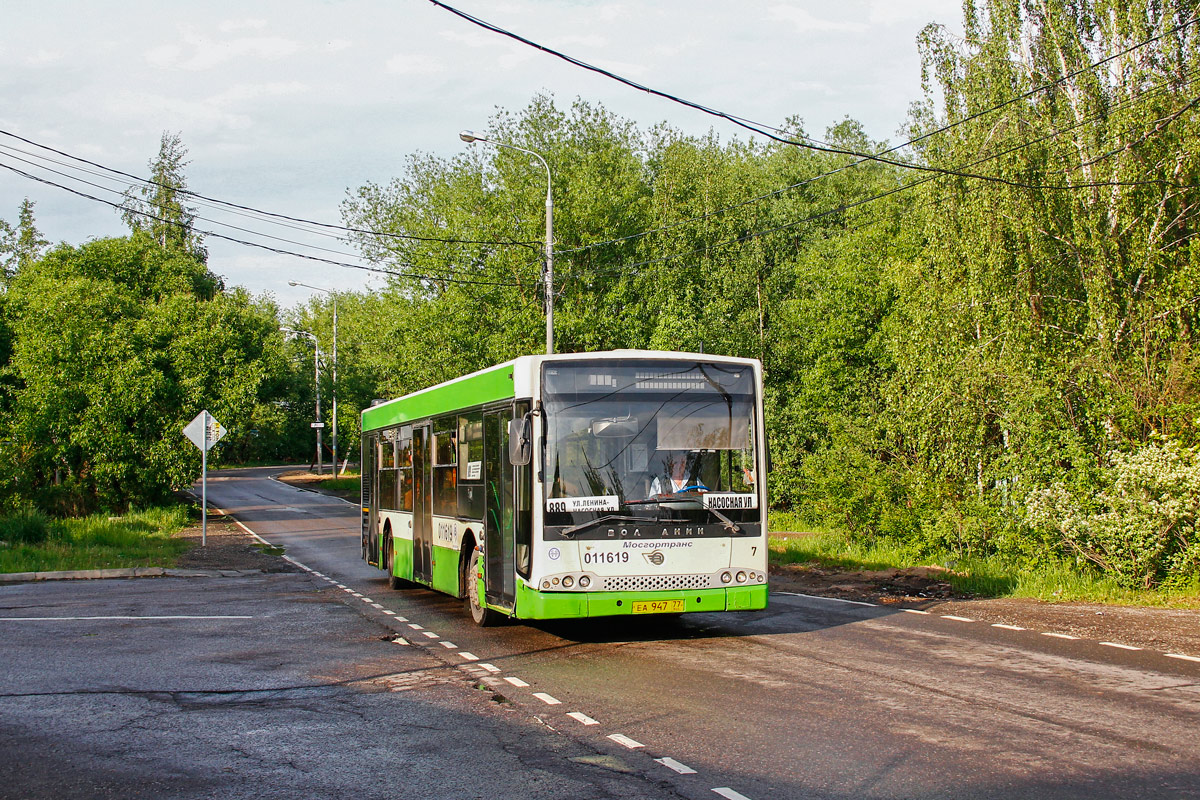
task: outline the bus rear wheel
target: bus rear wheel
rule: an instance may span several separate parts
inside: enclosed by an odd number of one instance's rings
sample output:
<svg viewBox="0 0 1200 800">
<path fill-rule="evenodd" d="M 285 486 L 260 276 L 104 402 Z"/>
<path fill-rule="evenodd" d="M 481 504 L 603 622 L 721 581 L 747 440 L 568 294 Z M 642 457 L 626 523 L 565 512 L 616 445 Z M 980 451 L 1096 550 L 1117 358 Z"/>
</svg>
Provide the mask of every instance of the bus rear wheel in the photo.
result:
<svg viewBox="0 0 1200 800">
<path fill-rule="evenodd" d="M 464 586 L 467 608 L 474 622 L 481 627 L 488 627 L 498 624 L 501 619 L 501 615 L 483 604 L 480 594 L 477 576 L 479 571 L 480 551 L 477 549 L 473 549 L 467 564 Z"/>
</svg>

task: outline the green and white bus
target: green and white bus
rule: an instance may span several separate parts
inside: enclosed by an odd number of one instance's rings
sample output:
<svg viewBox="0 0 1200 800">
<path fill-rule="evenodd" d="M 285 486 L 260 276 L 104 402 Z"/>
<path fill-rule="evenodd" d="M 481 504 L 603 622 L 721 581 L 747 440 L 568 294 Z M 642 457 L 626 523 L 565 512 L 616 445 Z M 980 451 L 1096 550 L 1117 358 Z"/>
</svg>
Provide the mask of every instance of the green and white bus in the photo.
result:
<svg viewBox="0 0 1200 800">
<path fill-rule="evenodd" d="M 636 614 L 763 609 L 767 602 L 766 464 L 760 363 L 756 360 L 700 354 L 630 350 L 605 352 L 527 356 L 374 406 L 362 413 L 362 547 L 364 559 L 386 571 L 393 589 L 415 583 L 465 599 L 474 621 L 485 626 L 503 618 L 554 619 Z"/>
</svg>

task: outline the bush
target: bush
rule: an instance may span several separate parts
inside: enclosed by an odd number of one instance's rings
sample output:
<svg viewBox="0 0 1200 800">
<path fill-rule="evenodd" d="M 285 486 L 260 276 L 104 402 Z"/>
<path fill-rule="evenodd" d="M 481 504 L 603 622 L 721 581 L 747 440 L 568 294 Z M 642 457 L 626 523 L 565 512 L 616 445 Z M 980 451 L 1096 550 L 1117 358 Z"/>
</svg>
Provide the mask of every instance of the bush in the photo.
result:
<svg viewBox="0 0 1200 800">
<path fill-rule="evenodd" d="M 1146 445 L 1132 453 L 1112 453 L 1101 478 L 1102 489 L 1095 498 L 1081 499 L 1059 484 L 1031 493 L 1026 504 L 1027 521 L 1037 529 L 1056 531 L 1066 549 L 1115 577 L 1123 585 L 1134 588 L 1180 585 L 1200 575 L 1200 537 L 1197 532 L 1197 519 L 1200 508 L 1200 455 L 1195 448 L 1186 448 L 1173 441 Z"/>
<path fill-rule="evenodd" d="M 54 524 L 44 513 L 32 508 L 22 510 L 0 517 L 0 541 L 12 544 L 37 544 L 47 541 L 54 531 Z"/>
</svg>

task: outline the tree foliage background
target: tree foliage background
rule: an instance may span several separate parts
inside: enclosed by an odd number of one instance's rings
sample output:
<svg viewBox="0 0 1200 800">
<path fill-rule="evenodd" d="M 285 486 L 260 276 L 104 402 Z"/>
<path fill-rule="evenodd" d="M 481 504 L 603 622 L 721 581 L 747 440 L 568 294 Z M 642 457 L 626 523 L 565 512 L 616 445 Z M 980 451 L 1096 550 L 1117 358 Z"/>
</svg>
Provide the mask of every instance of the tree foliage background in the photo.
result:
<svg viewBox="0 0 1200 800">
<path fill-rule="evenodd" d="M 812 140 L 798 117 L 784 122 L 783 143 L 684 135 L 664 124 L 646 130 L 582 99 L 565 108 L 546 95 L 491 119 L 487 137 L 537 151 L 549 162 L 555 203 L 555 340 L 559 352 L 658 347 L 756 357 L 765 363 L 772 503 L 857 538 L 889 538 L 918 553 L 1000 554 L 1024 563 L 1068 559 L 1141 587 L 1196 580 L 1200 576 L 1197 327 L 1200 299 L 1200 246 L 1197 242 L 1200 35 L 1194 4 L 1180 0 L 966 0 L 962 39 L 932 25 L 919 36 L 926 86 L 899 134 L 910 146 L 892 150 L 848 118 Z M 164 134 L 152 188 L 127 198 L 131 237 L 43 252 L 31 216 L 0 230 L 9 288 L 4 297 L 4 431 L 14 455 L 5 480 L 20 493 L 75 481 L 93 502 L 118 503 L 143 481 L 185 482 L 188 456 L 153 447 L 205 405 L 219 415 L 252 420 L 226 451 L 239 458 L 305 456 L 313 397 L 312 350 L 302 339 L 284 340 L 273 305 L 227 289 L 208 271 L 183 188 L 184 151 L 177 135 Z M 534 159 L 511 149 L 477 143 L 451 158 L 412 154 L 400 175 L 350 190 L 342 209 L 361 252 L 390 274 L 382 291 L 339 294 L 339 422 L 343 454 L 356 447 L 358 412 L 377 397 L 394 397 L 543 347 L 544 171 Z M 312 332 L 329 353 L 333 297 L 320 296 L 282 316 L 287 327 Z M 319 374 L 323 400 L 331 390 L 327 363 Z M 102 421 L 123 420 L 114 437 Z"/>
<path fill-rule="evenodd" d="M 552 166 L 556 233 L 556 345 L 560 351 L 639 347 L 715 352 L 761 358 L 766 367 L 773 504 L 859 537 L 889 537 L 919 552 L 1000 553 L 1030 561 L 1071 557 L 1144 587 L 1200 575 L 1195 528 L 1198 402 L 1195 344 L 1200 254 L 1194 235 L 1198 195 L 1197 28 L 1191 3 L 1085 1 L 1067 2 L 966 2 L 964 40 L 931 26 L 919 37 L 927 94 L 915 104 L 902 134 L 915 143 L 900 157 L 848 119 L 826 131 L 818 149 L 684 136 L 664 125 L 645 131 L 585 101 L 562 110 L 547 96 L 491 120 L 488 137 L 540 152 Z M 544 173 L 533 159 L 509 149 L 478 144 L 454 159 L 412 156 L 402 176 L 354 190 L 343 205 L 348 224 L 394 236 L 359 236 L 360 249 L 395 272 L 384 292 L 377 362 L 380 394 L 395 395 L 540 348 L 540 258 Z M 1171 496 L 1171 512 L 1134 518 L 1133 508 Z M 805 141 L 802 122 L 791 120 L 789 138 Z"/>
</svg>

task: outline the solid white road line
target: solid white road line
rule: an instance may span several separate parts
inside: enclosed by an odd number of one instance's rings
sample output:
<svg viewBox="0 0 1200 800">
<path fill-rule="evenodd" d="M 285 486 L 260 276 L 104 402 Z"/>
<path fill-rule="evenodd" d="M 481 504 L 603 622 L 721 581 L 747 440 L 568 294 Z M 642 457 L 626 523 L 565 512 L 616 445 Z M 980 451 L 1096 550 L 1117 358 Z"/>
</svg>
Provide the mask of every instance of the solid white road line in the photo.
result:
<svg viewBox="0 0 1200 800">
<path fill-rule="evenodd" d="M 878 604 L 867 602 L 850 600 L 839 598 L 816 596 L 801 593 L 789 592 L 774 592 L 774 594 L 801 597 L 818 600 L 822 600 L 871 607 L 877 607 Z"/>
<path fill-rule="evenodd" d="M 62 621 L 122 620 L 204 620 L 227 619 L 253 619 L 253 616 L 245 615 L 157 615 L 135 616 L 130 615 L 120 616 L 76 616 L 54 617 L 0 617 L 0 622 L 29 622 Z"/>
</svg>

